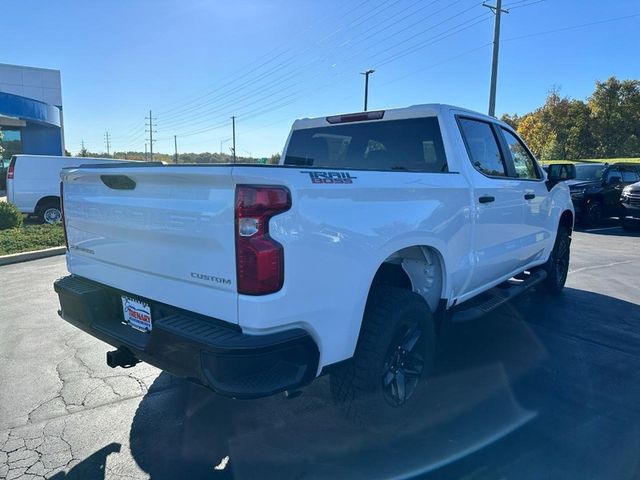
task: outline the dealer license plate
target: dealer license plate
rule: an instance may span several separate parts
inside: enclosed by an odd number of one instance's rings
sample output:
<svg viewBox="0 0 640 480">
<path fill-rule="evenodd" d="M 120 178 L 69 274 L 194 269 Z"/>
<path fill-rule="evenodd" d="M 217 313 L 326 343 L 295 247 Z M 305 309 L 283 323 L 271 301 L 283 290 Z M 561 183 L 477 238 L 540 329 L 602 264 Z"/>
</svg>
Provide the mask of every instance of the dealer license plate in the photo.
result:
<svg viewBox="0 0 640 480">
<path fill-rule="evenodd" d="M 152 320 L 151 316 L 150 305 L 144 302 L 124 296 L 121 296 L 122 301 L 124 318 L 124 322 L 133 328 L 140 331 L 149 332 L 152 330 Z"/>
</svg>

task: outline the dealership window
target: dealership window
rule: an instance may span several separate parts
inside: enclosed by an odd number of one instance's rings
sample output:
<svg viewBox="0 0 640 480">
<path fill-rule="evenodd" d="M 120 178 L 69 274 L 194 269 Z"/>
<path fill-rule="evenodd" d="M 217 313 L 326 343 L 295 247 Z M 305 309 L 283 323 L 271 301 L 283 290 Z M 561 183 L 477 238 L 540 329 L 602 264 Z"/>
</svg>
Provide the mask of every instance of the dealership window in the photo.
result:
<svg viewBox="0 0 640 480">
<path fill-rule="evenodd" d="M 3 148 L 2 154 L 2 158 L 7 159 L 13 155 L 22 153 L 22 146 L 21 131 L 18 129 L 4 128 L 0 128 L 1 133 L 0 138 L 0 144 Z"/>
</svg>

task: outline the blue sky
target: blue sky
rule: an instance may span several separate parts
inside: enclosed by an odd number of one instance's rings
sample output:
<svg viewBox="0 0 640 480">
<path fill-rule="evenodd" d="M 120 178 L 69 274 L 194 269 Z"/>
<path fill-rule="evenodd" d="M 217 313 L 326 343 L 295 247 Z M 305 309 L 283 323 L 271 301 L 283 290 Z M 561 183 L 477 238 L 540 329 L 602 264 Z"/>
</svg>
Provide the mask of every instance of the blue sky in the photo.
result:
<svg viewBox="0 0 640 480">
<path fill-rule="evenodd" d="M 369 109 L 435 102 L 450 103 L 485 112 L 487 108 L 493 17 L 477 0 L 241 0 L 229 1 L 181 0 L 3 0 L 3 46 L 0 62 L 61 69 L 67 149 L 78 152 L 82 139 L 91 151 L 104 151 L 104 133 L 109 130 L 115 149 L 144 150 L 144 118 L 150 108 L 157 119 L 155 151 L 173 153 L 173 135 L 177 135 L 179 151 L 220 151 L 220 144 L 228 152 L 231 129 L 229 116 L 237 115 L 237 147 L 239 155 L 265 156 L 282 149 L 291 122 L 296 118 L 362 110 L 363 69 L 376 68 L 370 79 Z M 639 79 L 638 34 L 640 30 L 640 3 L 636 0 L 618 0 L 613 9 L 597 0 L 503 0 L 503 6 L 513 8 L 503 21 L 496 113 L 524 113 L 540 105 L 551 86 L 559 86 L 563 95 L 585 99 L 593 90 L 594 82 L 612 76 Z"/>
</svg>

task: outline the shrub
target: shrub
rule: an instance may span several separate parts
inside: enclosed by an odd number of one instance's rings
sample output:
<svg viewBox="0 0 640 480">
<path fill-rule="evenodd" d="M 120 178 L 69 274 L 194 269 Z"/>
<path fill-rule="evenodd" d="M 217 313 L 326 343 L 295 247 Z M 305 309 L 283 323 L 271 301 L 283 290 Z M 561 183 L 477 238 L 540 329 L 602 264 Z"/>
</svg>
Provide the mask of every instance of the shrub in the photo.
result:
<svg viewBox="0 0 640 480">
<path fill-rule="evenodd" d="M 21 227 L 23 223 L 23 216 L 16 206 L 11 203 L 5 202 L 0 202 L 0 230 L 4 230 L 8 229 Z"/>
</svg>

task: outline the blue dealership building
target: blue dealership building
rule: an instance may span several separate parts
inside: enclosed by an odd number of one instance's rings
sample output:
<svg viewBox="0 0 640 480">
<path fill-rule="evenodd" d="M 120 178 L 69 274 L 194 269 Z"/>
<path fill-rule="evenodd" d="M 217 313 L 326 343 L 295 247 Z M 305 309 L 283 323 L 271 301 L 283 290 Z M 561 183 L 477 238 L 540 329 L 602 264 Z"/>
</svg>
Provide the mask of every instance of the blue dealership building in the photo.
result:
<svg viewBox="0 0 640 480">
<path fill-rule="evenodd" d="M 17 153 L 49 155 L 64 155 L 64 137 L 60 72 L 56 70 L 4 64 L 0 64 L 0 130 L 2 134 L 0 141 L 3 147 L 2 157 L 6 159 Z"/>
</svg>

